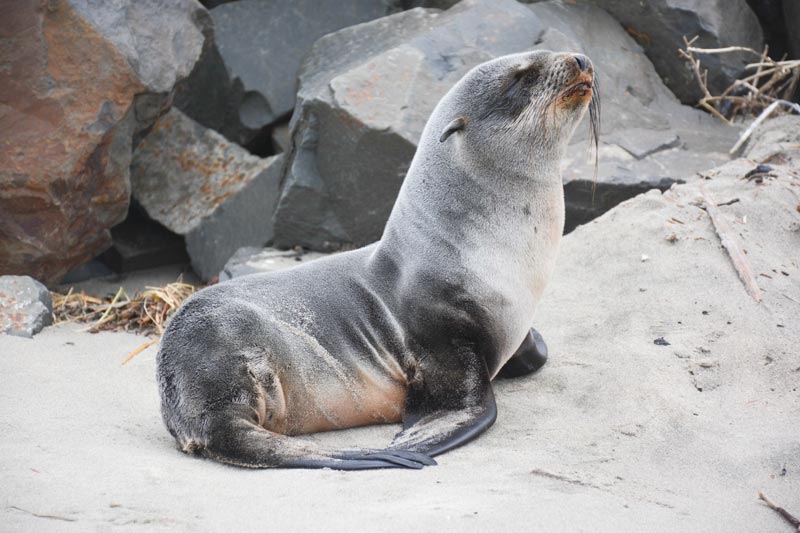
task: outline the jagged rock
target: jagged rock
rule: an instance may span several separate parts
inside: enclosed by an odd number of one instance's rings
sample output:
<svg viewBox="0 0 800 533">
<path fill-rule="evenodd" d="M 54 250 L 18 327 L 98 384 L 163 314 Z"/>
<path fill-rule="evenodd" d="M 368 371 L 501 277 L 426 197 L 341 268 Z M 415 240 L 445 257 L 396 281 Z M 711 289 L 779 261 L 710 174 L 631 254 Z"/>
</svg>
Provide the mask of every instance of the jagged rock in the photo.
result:
<svg viewBox="0 0 800 533">
<path fill-rule="evenodd" d="M 318 40 L 301 69 L 298 104 L 291 121 L 292 143 L 283 192 L 276 217 L 275 242 L 278 247 L 304 246 L 323 251 L 337 248 L 344 243 L 362 245 L 379 239 L 428 116 L 439 99 L 470 68 L 493 57 L 531 48 L 544 28 L 534 14 L 515 0 L 488 1 L 464 0 L 445 12 L 415 9 L 330 34 Z"/>
<path fill-rule="evenodd" d="M 238 110 L 244 96 L 244 89 L 240 80 L 231 78 L 216 44 L 214 25 L 209 12 L 199 11 L 197 17 L 205 38 L 201 55 L 191 73 L 176 85 L 172 104 L 197 122 L 220 133 L 230 140 L 244 146 L 248 144 L 258 134 L 259 129 L 248 128 L 241 123 Z"/>
<path fill-rule="evenodd" d="M 576 133 L 565 158 L 563 171 L 567 217 L 566 224 L 567 231 L 605 212 L 622 201 L 653 188 L 665 190 L 674 183 L 701 171 L 729 160 L 728 150 L 735 142 L 740 129 L 726 125 L 704 113 L 681 104 L 662 82 L 651 63 L 634 41 L 608 13 L 592 5 L 571 5 L 558 2 L 540 2 L 529 6 L 547 28 L 535 48 L 584 52 L 591 57 L 596 69 L 602 102 L 601 129 L 597 176 L 595 181 L 592 148 L 589 144 L 588 121 L 584 122 Z"/>
<path fill-rule="evenodd" d="M 274 126 L 271 132 L 271 139 L 273 148 L 277 153 L 284 152 L 289 148 L 290 142 L 290 132 L 288 124 L 281 124 Z"/>
<path fill-rule="evenodd" d="M 784 11 L 783 0 L 747 0 L 748 4 L 758 19 L 764 36 L 764 40 L 769 48 L 769 55 L 774 59 L 779 60 L 789 52 L 789 38 L 787 28 L 787 20 L 791 20 L 789 13 L 790 8 Z M 784 3 L 788 6 L 792 4 L 797 4 L 795 1 L 791 0 Z M 800 17 L 800 10 L 797 15 Z"/>
<path fill-rule="evenodd" d="M 576 134 L 564 167 L 568 230 L 595 217 L 623 200 L 655 187 L 665 189 L 681 178 L 729 159 L 727 149 L 734 144 L 738 130 L 724 125 L 698 111 L 682 105 L 663 84 L 647 57 L 611 16 L 595 6 L 543 2 L 527 6 L 513 2 L 495 3 L 465 0 L 444 12 L 414 10 L 329 35 L 318 41 L 301 70 L 298 106 L 292 120 L 292 144 L 281 201 L 276 216 L 276 247 L 301 245 L 320 250 L 334 249 L 341 243 L 365 244 L 379 238 L 414 151 L 423 126 L 436 101 L 472 66 L 497 55 L 536 48 L 587 53 L 595 63 L 603 102 L 601 146 L 597 182 L 593 178 L 594 172 L 586 122 Z M 478 32 L 490 35 L 475 46 L 463 44 Z"/>
<path fill-rule="evenodd" d="M 784 0 L 783 3 L 784 16 L 787 32 L 787 41 L 790 57 L 800 60 L 800 1 Z"/>
<path fill-rule="evenodd" d="M 303 263 L 315 260 L 330 254 L 295 249 L 291 250 L 280 250 L 273 248 L 244 247 L 238 250 L 228 261 L 219 275 L 219 282 L 250 274 L 272 272 L 291 268 Z"/>
<path fill-rule="evenodd" d="M 166 95 L 177 79 L 189 73 L 200 52 L 204 38 L 192 15 L 203 8 L 194 1 L 107 1 L 76 0 L 56 2 L 12 2 L 4 11 L 0 61 L 0 136 L 0 273 L 30 274 L 51 285 L 75 266 L 85 262 L 110 245 L 109 228 L 122 220 L 127 212 L 130 189 L 128 173 L 133 136 L 152 121 L 166 103 Z"/>
<path fill-rule="evenodd" d="M 217 6 L 211 12 L 215 28 L 217 46 L 231 77 L 240 81 L 244 91 L 241 100 L 237 102 L 239 119 L 244 126 L 256 131 L 290 112 L 294 106 L 297 72 L 302 59 L 316 39 L 330 32 L 387 15 L 393 10 L 383 0 L 354 0 L 346 2 L 320 2 L 316 0 L 292 0 L 291 7 L 285 2 L 263 2 L 259 0 L 241 0 Z"/>
<path fill-rule="evenodd" d="M 120 224 L 112 228 L 112 246 L 102 254 L 99 258 L 106 267 L 112 268 L 114 272 L 122 273 L 155 268 L 167 265 L 180 264 L 186 265 L 190 262 L 186 250 L 186 244 L 184 239 L 148 217 L 141 206 L 134 201 L 125 220 Z"/>
<path fill-rule="evenodd" d="M 133 195 L 150 217 L 174 232 L 185 236 L 187 249 L 194 271 L 206 281 L 216 276 L 230 257 L 242 246 L 262 246 L 271 240 L 273 228 L 272 217 L 278 196 L 282 156 L 263 159 L 248 154 L 243 148 L 231 143 L 219 134 L 203 127 L 173 108 L 156 122 L 152 130 L 136 149 L 131 167 Z"/>
<path fill-rule="evenodd" d="M 44 327 L 52 323 L 52 302 L 50 293 L 44 285 L 29 276 L 21 276 L 5 275 L 0 277 L 0 333 L 3 333 L 30 338 L 37 333 Z"/>
<path fill-rule="evenodd" d="M 708 48 L 716 48 L 730 46 L 746 46 L 760 51 L 763 45 L 763 37 L 759 22 L 745 0 L 657 0 L 641 1 L 619 0 L 588 0 L 613 15 L 637 41 L 641 45 L 665 83 L 684 104 L 695 104 L 703 95 L 688 63 L 676 51 L 684 46 L 683 37 L 692 38 L 698 36 L 693 46 Z M 714 94 L 719 94 L 741 74 L 745 65 L 752 61 L 753 57 L 745 53 L 700 56 L 704 69 L 708 69 L 708 86 Z"/>
</svg>

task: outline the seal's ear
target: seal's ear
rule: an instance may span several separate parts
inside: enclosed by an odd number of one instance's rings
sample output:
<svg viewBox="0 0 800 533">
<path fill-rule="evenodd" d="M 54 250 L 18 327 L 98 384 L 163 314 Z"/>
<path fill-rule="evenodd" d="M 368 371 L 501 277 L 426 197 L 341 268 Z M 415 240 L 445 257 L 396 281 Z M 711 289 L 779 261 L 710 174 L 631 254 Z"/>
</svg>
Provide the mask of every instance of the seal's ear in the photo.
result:
<svg viewBox="0 0 800 533">
<path fill-rule="evenodd" d="M 455 132 L 460 130 L 464 128 L 466 124 L 466 120 L 462 117 L 458 117 L 452 121 L 446 126 L 441 135 L 439 139 L 440 142 L 444 142 L 446 140 Z"/>
</svg>

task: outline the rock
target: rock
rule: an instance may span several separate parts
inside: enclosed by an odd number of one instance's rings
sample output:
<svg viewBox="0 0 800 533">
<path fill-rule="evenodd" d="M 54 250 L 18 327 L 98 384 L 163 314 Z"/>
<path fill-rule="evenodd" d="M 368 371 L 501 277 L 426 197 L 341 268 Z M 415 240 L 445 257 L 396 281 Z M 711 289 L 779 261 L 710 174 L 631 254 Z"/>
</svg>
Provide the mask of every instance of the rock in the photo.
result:
<svg viewBox="0 0 800 533">
<path fill-rule="evenodd" d="M 275 243 L 279 248 L 301 245 L 322 251 L 335 249 L 346 243 L 362 245 L 379 239 L 429 114 L 443 94 L 470 68 L 493 57 L 531 48 L 544 28 L 534 14 L 515 0 L 486 1 L 464 0 L 445 12 L 415 9 L 330 34 L 318 40 L 301 68 L 298 104 L 291 121 L 292 145 L 281 200 L 276 214 Z"/>
<path fill-rule="evenodd" d="M 271 138 L 273 149 L 279 153 L 284 152 L 290 147 L 290 132 L 288 124 L 280 124 L 273 127 L 271 134 Z"/>
<path fill-rule="evenodd" d="M 173 108 L 156 122 L 152 130 L 136 149 L 131 167 L 133 195 L 151 217 L 173 232 L 185 236 L 187 249 L 194 270 L 204 281 L 215 277 L 235 251 L 244 246 L 262 246 L 272 239 L 273 227 L 272 218 L 278 195 L 282 156 L 263 159 L 251 155 L 219 134 L 203 127 Z"/>
<path fill-rule="evenodd" d="M 673 130 L 659 130 L 640 128 L 628 128 L 630 129 L 616 130 L 603 140 L 605 144 L 616 144 L 632 155 L 637 160 L 643 159 L 652 154 L 679 146 L 681 141 L 679 137 Z"/>
<path fill-rule="evenodd" d="M 150 92 L 163 93 L 170 91 L 177 81 L 187 76 L 191 71 L 201 52 L 204 40 L 201 25 L 196 21 L 205 11 L 196 0 L 115 0 L 111 1 L 95 0 L 71 0 L 70 3 L 78 14 L 111 42 L 133 68 L 140 80 Z"/>
<path fill-rule="evenodd" d="M 789 13 L 791 4 L 798 4 L 793 0 L 784 1 L 782 0 L 747 0 L 748 4 L 758 18 L 764 37 L 765 42 L 769 48 L 769 56 L 778 61 L 789 53 L 789 39 L 787 27 L 787 21 L 791 20 Z M 784 11 L 784 4 L 788 7 Z M 797 15 L 800 17 L 800 10 Z"/>
<path fill-rule="evenodd" d="M 740 128 L 730 127 L 700 111 L 682 105 L 661 81 L 652 64 L 633 40 L 610 15 L 595 6 L 562 4 L 558 2 L 541 2 L 529 6 L 547 28 L 536 48 L 584 52 L 591 57 L 596 68 L 602 103 L 599 164 L 595 181 L 593 151 L 588 141 L 588 120 L 584 122 L 574 136 L 565 158 L 563 171 L 567 217 L 565 227 L 567 232 L 605 212 L 622 201 L 654 188 L 666 190 L 674 183 L 687 179 L 697 172 L 729 160 L 728 149 L 735 143 Z"/>
<path fill-rule="evenodd" d="M 789 0 L 783 0 L 784 19 L 787 30 L 787 41 L 790 57 L 800 60 L 800 2 Z"/>
<path fill-rule="evenodd" d="M 150 124 L 167 102 L 166 94 L 178 78 L 189 73 L 201 50 L 203 37 L 192 16 L 203 8 L 194 1 L 123 1 L 109 2 L 76 0 L 56 2 L 13 2 L 4 12 L 0 45 L 5 52 L 0 57 L 0 163 L 0 274 L 30 274 L 50 285 L 56 282 L 70 269 L 89 260 L 110 245 L 109 228 L 122 220 L 127 212 L 130 189 L 128 172 L 133 136 Z"/>
<path fill-rule="evenodd" d="M 693 46 L 705 48 L 716 48 L 730 46 L 745 46 L 760 51 L 763 46 L 763 36 L 758 20 L 747 4 L 746 0 L 657 0 L 632 2 L 628 0 L 589 0 L 594 4 L 605 9 L 614 16 L 644 49 L 664 82 L 684 104 L 695 104 L 702 96 L 692 70 L 686 61 L 677 54 L 677 49 L 684 47 L 683 36 L 690 38 L 698 37 Z M 745 53 L 729 54 L 699 56 L 704 68 L 708 70 L 708 85 L 712 93 L 719 94 L 743 73 L 744 66 L 752 60 L 752 56 Z"/>
<path fill-rule="evenodd" d="M 315 0 L 292 0 L 290 10 L 286 2 L 263 2 L 259 0 L 242 0 L 217 6 L 211 12 L 215 28 L 217 46 L 231 77 L 239 80 L 244 92 L 238 107 L 239 120 L 246 127 L 255 130 L 262 128 L 290 112 L 294 106 L 297 71 L 304 56 L 318 38 L 330 32 L 387 15 L 392 10 L 383 0 L 356 0 L 345 2 L 319 2 Z"/>
<path fill-rule="evenodd" d="M 114 277 L 114 272 L 105 264 L 98 259 L 94 259 L 90 261 L 82 264 L 68 272 L 61 280 L 61 285 L 70 287 L 77 283 L 80 283 L 89 280 Z"/>
<path fill-rule="evenodd" d="M 239 107 L 244 97 L 244 89 L 240 80 L 231 78 L 216 43 L 213 21 L 209 13 L 201 10 L 197 15 L 205 38 L 202 52 L 191 73 L 176 85 L 172 104 L 197 122 L 220 133 L 233 142 L 244 146 L 253 140 L 260 130 L 244 126 L 239 118 Z"/>
<path fill-rule="evenodd" d="M 395 0 L 396 5 L 403 9 L 426 8 L 448 9 L 458 3 L 461 0 Z"/>
<path fill-rule="evenodd" d="M 30 338 L 37 333 L 44 327 L 52 323 L 52 301 L 50 293 L 44 285 L 29 276 L 21 276 L 5 275 L 0 277 L 0 333 Z"/>
<path fill-rule="evenodd" d="M 604 212 L 622 201 L 653 188 L 667 189 L 677 181 L 728 159 L 727 149 L 734 144 L 739 131 L 679 102 L 662 82 L 641 49 L 611 16 L 595 6 L 543 2 L 528 6 L 512 2 L 493 3 L 464 0 L 443 13 L 414 10 L 326 36 L 318 41 L 301 70 L 297 109 L 291 121 L 293 146 L 276 219 L 275 244 L 279 247 L 302 245 L 318 250 L 331 250 L 344 243 L 365 244 L 379 238 L 415 149 L 424 122 L 442 94 L 472 66 L 496 55 L 535 48 L 588 53 L 596 66 L 603 104 L 599 165 L 596 182 L 585 120 L 566 156 L 564 172 L 568 230 Z M 490 36 L 475 46 L 466 46 L 462 40 L 478 31 L 468 25 L 479 23 Z"/>
<path fill-rule="evenodd" d="M 186 244 L 184 239 L 148 217 L 141 206 L 134 201 L 127 217 L 122 223 L 112 228 L 112 246 L 99 257 L 102 263 L 113 269 L 116 273 L 123 273 L 154 268 L 167 265 L 182 264 L 189 265 L 189 258 L 186 252 Z"/>
<path fill-rule="evenodd" d="M 283 270 L 297 266 L 302 263 L 312 261 L 330 255 L 323 253 L 300 250 L 280 250 L 272 248 L 243 247 L 236 252 L 225 265 L 219 276 L 220 282 L 250 274 L 271 272 Z"/>
</svg>

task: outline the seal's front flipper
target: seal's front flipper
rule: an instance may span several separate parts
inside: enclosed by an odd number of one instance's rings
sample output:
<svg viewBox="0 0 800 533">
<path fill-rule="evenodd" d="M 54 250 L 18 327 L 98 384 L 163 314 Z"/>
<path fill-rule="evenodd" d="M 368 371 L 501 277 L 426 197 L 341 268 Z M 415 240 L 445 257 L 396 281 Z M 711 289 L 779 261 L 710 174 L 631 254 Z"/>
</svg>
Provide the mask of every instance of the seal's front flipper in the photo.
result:
<svg viewBox="0 0 800 533">
<path fill-rule="evenodd" d="M 466 359 L 462 356 L 447 360 L 450 368 L 441 368 L 443 361 L 438 359 L 428 368 L 421 370 L 422 377 L 411 384 L 408 389 L 403 420 L 404 429 L 396 435 L 388 450 L 404 450 L 435 456 L 464 444 L 475 438 L 491 426 L 496 419 L 497 412 L 491 385 L 484 361 L 473 356 Z"/>
<path fill-rule="evenodd" d="M 521 345 L 514 354 L 501 369 L 496 377 L 501 378 L 515 378 L 530 374 L 539 370 L 546 363 L 548 356 L 548 351 L 546 343 L 539 332 L 532 328 Z"/>
</svg>

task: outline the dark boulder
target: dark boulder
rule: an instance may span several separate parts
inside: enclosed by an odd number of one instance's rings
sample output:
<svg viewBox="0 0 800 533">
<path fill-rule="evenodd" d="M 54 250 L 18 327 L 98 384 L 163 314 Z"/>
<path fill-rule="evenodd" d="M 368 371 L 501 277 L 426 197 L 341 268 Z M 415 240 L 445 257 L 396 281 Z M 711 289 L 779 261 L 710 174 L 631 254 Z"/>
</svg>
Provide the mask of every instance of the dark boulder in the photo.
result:
<svg viewBox="0 0 800 533">
<path fill-rule="evenodd" d="M 210 12 L 214 22 L 216 45 L 231 78 L 240 84 L 242 95 L 236 102 L 239 121 L 247 128 L 257 130 L 275 121 L 290 112 L 294 108 L 297 71 L 304 56 L 318 38 L 333 31 L 384 16 L 393 11 L 383 0 L 350 0 L 346 2 L 320 2 L 316 0 L 293 0 L 289 2 L 266 2 L 259 0 L 241 0 L 217 6 Z"/>
<path fill-rule="evenodd" d="M 694 46 L 705 48 L 715 48 L 731 46 L 744 46 L 760 51 L 763 46 L 762 31 L 757 18 L 748 5 L 746 0 L 654 0 L 642 1 L 620 0 L 589 0 L 594 4 L 608 11 L 642 47 L 664 82 L 683 103 L 694 104 L 703 96 L 689 64 L 677 54 L 677 50 L 684 47 L 683 36 L 689 39 L 698 36 Z M 713 93 L 719 94 L 741 75 L 746 64 L 752 62 L 753 56 L 744 52 L 738 53 L 698 56 L 708 73 L 708 85 Z"/>
<path fill-rule="evenodd" d="M 301 245 L 322 251 L 335 249 L 345 244 L 364 245 L 379 238 L 414 153 L 425 122 L 441 96 L 473 66 L 497 56 L 530 49 L 544 29 L 533 12 L 514 0 L 485 1 L 464 0 L 445 12 L 415 9 L 330 34 L 316 42 L 301 70 L 297 107 L 291 121 L 291 143 L 285 183 L 275 222 L 275 245 L 286 247 Z"/>
</svg>

